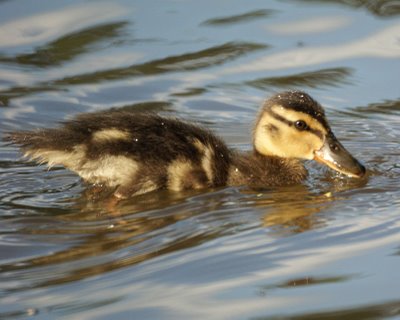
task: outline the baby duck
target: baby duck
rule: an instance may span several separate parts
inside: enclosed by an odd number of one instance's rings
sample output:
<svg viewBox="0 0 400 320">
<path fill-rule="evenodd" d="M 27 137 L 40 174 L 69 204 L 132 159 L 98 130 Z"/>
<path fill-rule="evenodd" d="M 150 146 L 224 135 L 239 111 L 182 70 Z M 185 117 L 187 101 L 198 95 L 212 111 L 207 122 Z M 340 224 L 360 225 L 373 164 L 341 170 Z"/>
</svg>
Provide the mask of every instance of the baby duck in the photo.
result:
<svg viewBox="0 0 400 320">
<path fill-rule="evenodd" d="M 22 131 L 11 133 L 6 139 L 20 146 L 25 156 L 50 166 L 61 165 L 77 173 L 87 182 L 115 188 L 114 197 L 125 198 L 163 188 L 178 191 L 186 189 L 198 189 L 211 187 L 247 185 L 255 188 L 297 184 L 306 178 L 307 172 L 300 159 L 316 160 L 339 172 L 351 177 L 361 178 L 367 171 L 340 143 L 333 134 L 320 104 L 303 91 L 288 91 L 272 96 L 262 105 L 253 132 L 253 152 L 241 152 L 230 150 L 223 141 L 204 128 L 179 120 L 152 114 L 113 110 L 82 114 L 71 120 L 64 122 L 60 128 L 31 131 Z"/>
</svg>

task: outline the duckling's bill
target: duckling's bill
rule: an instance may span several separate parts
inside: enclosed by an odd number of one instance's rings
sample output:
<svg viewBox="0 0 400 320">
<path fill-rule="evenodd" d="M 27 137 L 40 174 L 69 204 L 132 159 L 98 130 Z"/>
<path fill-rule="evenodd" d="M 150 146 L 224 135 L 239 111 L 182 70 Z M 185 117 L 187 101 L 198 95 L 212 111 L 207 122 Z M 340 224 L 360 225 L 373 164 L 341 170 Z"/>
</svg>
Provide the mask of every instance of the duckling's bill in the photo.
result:
<svg viewBox="0 0 400 320">
<path fill-rule="evenodd" d="M 347 151 L 344 147 L 336 138 L 331 132 L 326 138 L 322 148 L 314 152 L 314 160 L 315 160 L 341 173 L 353 178 L 359 178 L 363 177 L 366 172 L 366 170 L 364 166 Z"/>
</svg>

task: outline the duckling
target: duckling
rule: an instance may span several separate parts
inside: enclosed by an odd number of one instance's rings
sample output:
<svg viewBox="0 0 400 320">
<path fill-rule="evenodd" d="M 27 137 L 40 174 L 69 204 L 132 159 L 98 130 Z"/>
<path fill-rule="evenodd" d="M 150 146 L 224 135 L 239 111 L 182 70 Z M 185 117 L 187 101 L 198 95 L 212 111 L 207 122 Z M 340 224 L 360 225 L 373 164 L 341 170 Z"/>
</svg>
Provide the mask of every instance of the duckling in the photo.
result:
<svg viewBox="0 0 400 320">
<path fill-rule="evenodd" d="M 21 147 L 25 156 L 50 166 L 61 165 L 77 173 L 88 183 L 101 185 L 115 189 L 114 196 L 119 199 L 141 194 L 163 188 L 178 191 L 188 189 L 200 189 L 212 187 L 248 185 L 257 188 L 289 185 L 301 183 L 307 177 L 307 172 L 301 160 L 316 160 L 339 172 L 351 177 L 361 178 L 367 170 L 340 143 L 334 135 L 326 119 L 324 111 L 320 104 L 303 91 L 287 91 L 272 96 L 262 105 L 253 130 L 253 150 L 249 152 L 240 152 L 229 149 L 223 141 L 205 128 L 186 122 L 153 114 L 113 110 L 82 114 L 71 120 L 64 122 L 60 128 L 31 131 L 20 131 L 9 134 L 6 139 Z"/>
</svg>

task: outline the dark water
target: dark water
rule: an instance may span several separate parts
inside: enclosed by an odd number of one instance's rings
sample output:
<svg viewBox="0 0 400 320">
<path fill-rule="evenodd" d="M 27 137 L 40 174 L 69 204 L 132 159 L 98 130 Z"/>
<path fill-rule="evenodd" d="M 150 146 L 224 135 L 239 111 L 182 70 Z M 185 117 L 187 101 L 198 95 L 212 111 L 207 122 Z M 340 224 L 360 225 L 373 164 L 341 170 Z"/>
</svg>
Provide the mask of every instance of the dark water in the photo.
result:
<svg viewBox="0 0 400 320">
<path fill-rule="evenodd" d="M 324 105 L 336 135 L 369 169 L 368 177 L 360 181 L 344 179 L 315 163 L 307 163 L 311 176 L 304 185 L 253 192 L 244 187 L 181 193 L 157 192 L 124 201 L 113 215 L 105 209 L 103 200 L 91 198 L 78 177 L 62 168 L 47 169 L 22 160 L 16 148 L 2 144 L 0 150 L 0 318 L 13 319 L 380 319 L 400 319 L 400 167 L 398 163 L 400 125 L 400 1 L 291 0 L 285 1 L 171 1 L 0 1 L 0 136 L 6 131 L 51 126 L 78 113 L 123 106 L 131 111 L 150 110 L 199 122 L 218 132 L 233 148 L 249 149 L 251 126 L 259 105 L 265 97 L 280 90 L 298 88 L 307 91 Z"/>
</svg>

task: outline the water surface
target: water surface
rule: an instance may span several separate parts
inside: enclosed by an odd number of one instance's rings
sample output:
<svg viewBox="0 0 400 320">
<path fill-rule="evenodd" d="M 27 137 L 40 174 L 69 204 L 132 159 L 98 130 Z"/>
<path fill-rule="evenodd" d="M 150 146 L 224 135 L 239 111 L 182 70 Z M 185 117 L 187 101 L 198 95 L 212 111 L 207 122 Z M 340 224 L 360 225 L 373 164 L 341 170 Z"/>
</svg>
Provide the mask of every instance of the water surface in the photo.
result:
<svg viewBox="0 0 400 320">
<path fill-rule="evenodd" d="M 251 128 L 260 103 L 268 96 L 281 90 L 300 89 L 308 92 L 325 106 L 332 127 L 342 142 L 369 170 L 367 178 L 360 180 L 346 179 L 315 163 L 306 163 L 311 176 L 303 185 L 254 191 L 244 187 L 181 193 L 156 192 L 124 201 L 111 213 L 105 207 L 104 199 L 94 197 L 76 175 L 60 167 L 48 169 L 23 160 L 15 147 L 1 143 L 0 151 L 0 318 L 11 319 L 259 319 L 392 319 L 400 317 L 400 217 L 399 165 L 400 81 L 400 7 L 397 1 L 328 1 L 306 0 L 274 1 L 145 1 L 141 2 L 33 1 L 0 1 L 0 139 L 6 131 L 53 126 L 79 113 L 121 107 L 133 112 L 153 111 L 202 123 L 222 136 L 232 148 L 247 150 L 251 148 Z"/>
</svg>

